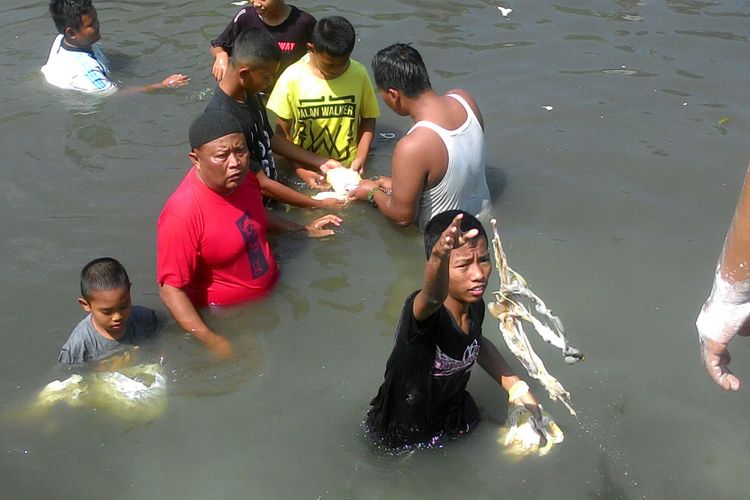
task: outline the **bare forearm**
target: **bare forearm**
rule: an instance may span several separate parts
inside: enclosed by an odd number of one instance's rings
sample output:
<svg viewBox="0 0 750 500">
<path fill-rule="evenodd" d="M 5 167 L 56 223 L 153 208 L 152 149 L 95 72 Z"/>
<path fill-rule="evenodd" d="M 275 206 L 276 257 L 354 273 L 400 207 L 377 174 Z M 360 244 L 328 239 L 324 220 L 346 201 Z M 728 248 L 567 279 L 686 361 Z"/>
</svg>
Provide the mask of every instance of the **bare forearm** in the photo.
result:
<svg viewBox="0 0 750 500">
<path fill-rule="evenodd" d="M 216 335 L 205 323 L 185 292 L 178 288 L 163 283 L 160 287 L 160 296 L 174 318 L 182 329 L 190 333 L 203 342 L 208 344 Z"/>
<path fill-rule="evenodd" d="M 448 295 L 449 283 L 449 257 L 440 257 L 433 254 L 428 260 L 425 266 L 423 281 L 422 294 L 425 304 L 437 309 L 444 302 Z"/>
<path fill-rule="evenodd" d="M 483 337 L 480 340 L 480 353 L 478 359 L 478 363 L 487 374 L 507 391 L 520 379 L 513 371 L 507 363 L 492 342 Z"/>
<path fill-rule="evenodd" d="M 744 282 L 750 280 L 750 167 L 746 174 L 745 180 L 730 228 L 726 238 L 720 261 L 721 276 L 730 283 Z"/>
<path fill-rule="evenodd" d="M 298 224 L 269 212 L 267 213 L 268 227 L 269 232 L 283 233 L 290 232 L 305 231 L 305 226 Z"/>
<path fill-rule="evenodd" d="M 319 166 L 325 163 L 328 159 L 320 156 L 312 152 L 298 146 L 279 134 L 275 134 L 271 139 L 271 147 L 274 152 L 292 161 L 304 164 L 317 170 Z"/>
<path fill-rule="evenodd" d="M 265 196 L 293 206 L 304 208 L 315 208 L 319 206 L 319 202 L 310 197 L 291 188 L 277 181 L 270 179 L 264 175 L 258 175 L 262 194 Z"/>
<path fill-rule="evenodd" d="M 407 204 L 399 204 L 393 197 L 381 189 L 373 192 L 373 197 L 378 209 L 384 216 L 402 227 L 407 227 L 413 223 L 415 214 L 414 210 Z"/>
<path fill-rule="evenodd" d="M 357 161 L 364 165 L 367 159 L 374 136 L 375 124 L 376 123 L 374 118 L 366 118 L 368 119 L 363 119 L 360 125 L 360 135 L 357 146 L 357 152 L 354 160 Z"/>
</svg>

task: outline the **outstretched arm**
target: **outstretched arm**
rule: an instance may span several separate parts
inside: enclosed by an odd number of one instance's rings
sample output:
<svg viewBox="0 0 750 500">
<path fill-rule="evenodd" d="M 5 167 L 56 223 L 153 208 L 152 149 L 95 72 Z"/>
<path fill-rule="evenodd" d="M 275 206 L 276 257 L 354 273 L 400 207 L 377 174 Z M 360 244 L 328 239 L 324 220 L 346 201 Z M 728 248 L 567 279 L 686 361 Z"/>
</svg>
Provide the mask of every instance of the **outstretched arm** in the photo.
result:
<svg viewBox="0 0 750 500">
<path fill-rule="evenodd" d="M 300 225 L 269 212 L 267 213 L 268 227 L 269 232 L 285 233 L 290 232 L 300 232 L 305 231 L 311 237 L 321 237 L 334 234 L 334 231 L 328 226 L 340 226 L 342 219 L 332 214 L 328 214 L 321 217 L 317 218 L 310 223 L 304 226 Z"/>
<path fill-rule="evenodd" d="M 341 163 L 335 160 L 320 156 L 293 143 L 282 134 L 276 133 L 271 137 L 271 147 L 274 152 L 296 163 L 301 163 L 318 170 L 323 171 L 330 168 L 343 167 Z"/>
<path fill-rule="evenodd" d="M 349 192 L 349 199 L 367 200 L 370 195 L 383 215 L 397 224 L 404 227 L 411 225 L 417 214 L 419 200 L 428 175 L 425 159 L 425 154 L 418 142 L 408 137 L 400 140 L 394 151 L 392 163 L 391 190 L 389 191 L 382 183 L 363 179 L 358 188 Z"/>
<path fill-rule="evenodd" d="M 750 169 L 749 167 L 730 229 L 727 235 L 717 269 L 711 294 L 703 306 L 696 322 L 698 328 L 702 359 L 710 377 L 725 390 L 739 391 L 741 383 L 739 378 L 732 374 L 728 367 L 730 360 L 728 344 L 737 335 L 747 336 L 750 331 Z"/>
<path fill-rule="evenodd" d="M 333 198 L 318 200 L 314 199 L 266 176 L 265 172 L 259 171 L 257 175 L 260 185 L 261 193 L 265 196 L 293 206 L 304 208 L 316 208 L 326 206 L 342 206 L 346 202 Z"/>
<path fill-rule="evenodd" d="M 233 350 L 230 342 L 225 338 L 215 333 L 205 324 L 187 295 L 183 290 L 166 284 L 160 284 L 160 297 L 182 329 L 190 333 L 207 346 L 211 352 L 219 358 L 227 358 L 233 354 Z"/>
<path fill-rule="evenodd" d="M 166 89 L 180 88 L 188 84 L 190 80 L 189 76 L 179 73 L 168 76 L 163 81 L 152 84 L 140 86 L 128 87 L 123 89 L 118 93 L 121 95 L 130 95 L 136 93 L 150 93 Z"/>
</svg>

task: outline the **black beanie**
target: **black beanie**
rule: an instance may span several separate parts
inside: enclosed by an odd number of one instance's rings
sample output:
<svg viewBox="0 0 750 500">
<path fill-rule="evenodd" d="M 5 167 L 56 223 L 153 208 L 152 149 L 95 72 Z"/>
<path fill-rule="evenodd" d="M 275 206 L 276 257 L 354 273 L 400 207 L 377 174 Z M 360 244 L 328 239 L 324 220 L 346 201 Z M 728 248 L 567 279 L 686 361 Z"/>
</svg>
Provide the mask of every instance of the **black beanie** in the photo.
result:
<svg viewBox="0 0 750 500">
<path fill-rule="evenodd" d="M 196 149 L 218 138 L 235 133 L 243 133 L 240 123 L 230 114 L 224 112 L 212 111 L 208 111 L 197 117 L 192 123 L 189 130 L 189 141 L 191 148 Z"/>
</svg>

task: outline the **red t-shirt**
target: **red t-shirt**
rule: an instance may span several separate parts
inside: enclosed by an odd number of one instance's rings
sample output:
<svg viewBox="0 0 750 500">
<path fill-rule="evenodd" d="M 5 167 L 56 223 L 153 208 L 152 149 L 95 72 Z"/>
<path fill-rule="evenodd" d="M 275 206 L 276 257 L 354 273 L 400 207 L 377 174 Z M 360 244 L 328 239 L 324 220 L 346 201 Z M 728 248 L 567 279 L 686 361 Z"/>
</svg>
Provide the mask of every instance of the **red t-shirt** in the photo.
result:
<svg viewBox="0 0 750 500">
<path fill-rule="evenodd" d="M 212 305 L 227 305 L 263 297 L 278 279 L 279 271 L 268 242 L 266 232 L 268 224 L 257 177 L 249 173 L 239 187 L 230 196 L 223 196 L 213 191 L 199 179 L 192 167 L 181 183 L 166 202 L 157 223 L 157 281 L 185 291 L 195 306 Z"/>
</svg>

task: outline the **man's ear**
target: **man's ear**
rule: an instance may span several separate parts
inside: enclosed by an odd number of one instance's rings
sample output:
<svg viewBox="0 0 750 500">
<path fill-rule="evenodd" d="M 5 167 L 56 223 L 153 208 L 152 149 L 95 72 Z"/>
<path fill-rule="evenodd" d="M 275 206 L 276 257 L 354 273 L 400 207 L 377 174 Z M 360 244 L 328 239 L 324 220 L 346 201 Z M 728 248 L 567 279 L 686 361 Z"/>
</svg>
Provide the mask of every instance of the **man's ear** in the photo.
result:
<svg viewBox="0 0 750 500">
<path fill-rule="evenodd" d="M 244 81 L 244 80 L 248 75 L 250 71 L 250 67 L 244 66 L 237 70 L 237 76 L 240 81 Z"/>
<path fill-rule="evenodd" d="M 315 47 L 312 43 L 308 42 L 306 45 L 308 52 L 313 53 L 315 52 Z"/>
<path fill-rule="evenodd" d="M 90 313 L 91 309 L 90 305 L 87 300 L 82 297 L 79 297 L 77 301 L 81 307 L 85 312 Z"/>
<path fill-rule="evenodd" d="M 190 158 L 191 163 L 195 168 L 199 168 L 200 166 L 199 158 L 195 149 L 192 149 L 188 154 L 189 160 Z"/>
<path fill-rule="evenodd" d="M 395 101 L 400 101 L 400 95 L 401 97 L 400 91 L 394 88 L 389 88 L 385 91 L 389 96 L 391 98 Z"/>
</svg>

